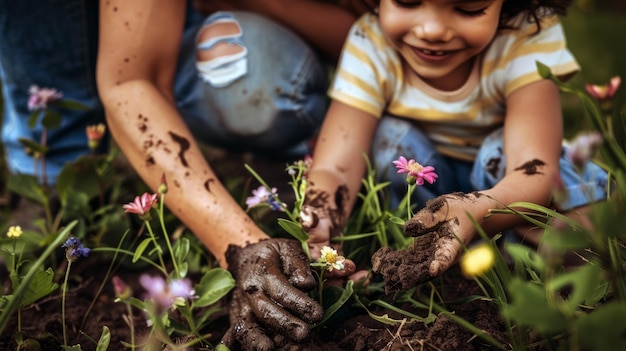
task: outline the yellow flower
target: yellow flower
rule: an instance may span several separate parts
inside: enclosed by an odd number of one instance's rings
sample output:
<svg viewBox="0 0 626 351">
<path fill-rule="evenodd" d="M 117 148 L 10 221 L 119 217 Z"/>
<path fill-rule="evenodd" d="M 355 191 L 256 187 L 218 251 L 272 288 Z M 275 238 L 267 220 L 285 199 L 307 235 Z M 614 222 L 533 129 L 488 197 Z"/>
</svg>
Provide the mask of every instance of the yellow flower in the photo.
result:
<svg viewBox="0 0 626 351">
<path fill-rule="evenodd" d="M 474 277 L 484 273 L 492 267 L 494 263 L 495 257 L 493 250 L 488 244 L 482 243 L 468 250 L 461 259 L 460 264 L 462 270 L 467 276 Z"/>
<path fill-rule="evenodd" d="M 320 251 L 321 255 L 318 261 L 322 263 L 326 263 L 326 266 L 329 271 L 331 271 L 334 269 L 338 269 L 340 270 L 344 268 L 345 257 L 338 255 L 337 251 L 328 246 L 324 246 Z"/>
<path fill-rule="evenodd" d="M 22 230 L 20 226 L 10 226 L 7 232 L 7 237 L 12 238 L 17 238 L 21 236 L 22 234 Z"/>
</svg>

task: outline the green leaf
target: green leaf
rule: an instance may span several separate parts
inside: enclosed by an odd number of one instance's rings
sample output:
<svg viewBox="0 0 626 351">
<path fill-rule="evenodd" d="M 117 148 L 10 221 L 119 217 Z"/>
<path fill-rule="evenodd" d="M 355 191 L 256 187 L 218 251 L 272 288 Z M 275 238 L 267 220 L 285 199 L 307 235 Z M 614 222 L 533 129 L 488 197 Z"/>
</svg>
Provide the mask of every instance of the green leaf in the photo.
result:
<svg viewBox="0 0 626 351">
<path fill-rule="evenodd" d="M 576 309 L 578 305 L 591 298 L 595 295 L 598 288 L 604 280 L 604 275 L 601 267 L 592 263 L 588 263 L 575 269 L 557 276 L 546 284 L 547 289 L 555 293 L 563 288 L 572 287 L 572 292 L 567 300 L 568 305 L 572 311 Z"/>
<path fill-rule="evenodd" d="M 230 351 L 230 350 L 227 346 L 223 344 L 219 344 L 215 349 L 215 351 Z"/>
<path fill-rule="evenodd" d="M 42 187 L 34 176 L 26 175 L 15 175 L 9 177 L 7 185 L 8 189 L 22 196 L 41 204 L 45 204 L 45 196 L 44 191 Z"/>
<path fill-rule="evenodd" d="M 614 301 L 600 307 L 596 310 L 578 319 L 576 323 L 580 345 L 580 349 L 589 350 L 626 350 L 626 323 L 624 323 L 624 316 L 626 316 L 626 305 L 624 302 Z"/>
<path fill-rule="evenodd" d="M 283 218 L 278 218 L 278 224 L 286 231 L 296 239 L 300 241 L 300 242 L 304 242 L 308 241 L 309 237 L 308 233 L 303 230 L 300 224 L 294 222 Z"/>
<path fill-rule="evenodd" d="M 44 127 L 48 129 L 54 129 L 59 127 L 61 123 L 62 117 L 58 112 L 51 110 L 46 110 L 43 117 L 41 122 Z"/>
<path fill-rule="evenodd" d="M 30 152 L 35 152 L 41 154 L 46 154 L 48 150 L 49 149 L 45 146 L 40 144 L 30 139 L 24 138 L 18 138 L 18 140 L 22 145 L 25 149 L 30 150 Z"/>
<path fill-rule="evenodd" d="M 548 79 L 552 77 L 552 73 L 549 67 L 542 63 L 538 61 L 534 61 L 536 62 L 537 70 L 540 76 L 545 79 Z"/>
<path fill-rule="evenodd" d="M 53 282 L 54 276 L 54 272 L 51 267 L 45 270 L 40 270 L 36 272 L 26 289 L 18 298 L 19 299 L 18 308 L 22 308 L 27 306 L 40 299 L 41 298 L 46 296 L 58 289 L 58 284 Z M 14 289 L 21 283 L 16 277 L 12 277 L 12 281 Z"/>
<path fill-rule="evenodd" d="M 149 238 L 145 238 L 138 246 L 134 253 L 132 261 L 133 263 L 137 262 L 150 243 L 151 241 L 151 239 Z"/>
<path fill-rule="evenodd" d="M 28 121 L 28 125 L 30 129 L 34 129 L 36 127 L 40 111 L 38 110 L 34 110 L 29 116 Z"/>
<path fill-rule="evenodd" d="M 47 260 L 54 250 L 56 250 L 66 239 L 77 223 L 77 221 L 73 221 L 61 231 L 50 245 L 48 245 L 42 254 L 38 256 L 37 260 L 34 262 L 33 267 L 22 280 L 20 285 L 13 291 L 16 296 L 22 296 L 36 273 L 36 267 L 41 267 L 46 259 Z M 0 335 L 3 332 L 8 322 L 9 318 L 13 313 L 17 307 L 18 299 L 16 298 L 8 298 L 5 303 L 2 304 L 3 312 L 0 316 Z"/>
<path fill-rule="evenodd" d="M 524 266 L 531 267 L 538 271 L 543 271 L 545 264 L 542 259 L 538 254 L 536 250 L 529 247 L 525 245 L 512 243 L 505 243 L 504 248 L 507 253 L 516 264 L 521 264 Z"/>
<path fill-rule="evenodd" d="M 81 345 L 79 344 L 71 346 L 63 346 L 62 344 L 61 348 L 66 351 L 82 351 Z"/>
<path fill-rule="evenodd" d="M 324 311 L 324 316 L 322 320 L 318 325 L 322 325 L 335 313 L 344 305 L 346 301 L 348 301 L 353 294 L 353 286 L 354 282 L 352 280 L 348 280 L 344 289 L 340 297 L 329 307 Z"/>
<path fill-rule="evenodd" d="M 188 254 L 190 249 L 190 243 L 189 239 L 188 239 L 184 237 L 181 238 L 175 242 L 173 249 L 176 260 L 181 263 L 186 260 Z"/>
<path fill-rule="evenodd" d="M 506 318 L 514 321 L 521 325 L 531 327 L 542 333 L 563 332 L 567 327 L 567 319 L 562 315 L 557 306 L 548 303 L 545 291 L 541 287 L 529 282 L 525 282 L 515 276 L 511 280 L 508 287 L 512 300 L 511 304 L 503 306 L 502 315 Z"/>
<path fill-rule="evenodd" d="M 220 268 L 215 268 L 207 271 L 202 278 L 199 284 L 195 286 L 195 291 L 199 298 L 194 301 L 194 307 L 204 307 L 212 304 L 218 301 L 225 296 L 235 285 L 235 281 L 232 276 L 227 270 Z"/>
<path fill-rule="evenodd" d="M 108 327 L 104 326 L 103 329 L 102 333 L 97 345 L 96 350 L 97 351 L 105 351 L 107 350 L 110 343 L 110 337 L 111 339 L 110 331 Z"/>
<path fill-rule="evenodd" d="M 61 99 L 63 100 L 58 100 L 54 102 L 54 105 L 63 108 L 74 110 L 83 110 L 81 111 L 89 110 L 89 106 L 86 105 L 78 101 L 74 100 L 66 99 Z"/>
<path fill-rule="evenodd" d="M 354 295 L 355 298 L 358 304 L 363 308 L 364 308 L 370 317 L 371 318 L 381 323 L 389 325 L 395 325 L 399 324 L 403 322 L 403 320 L 399 320 L 391 318 L 390 318 L 388 314 L 385 314 L 381 316 L 375 314 L 369 311 L 365 305 L 361 302 L 358 296 L 359 295 Z"/>
</svg>

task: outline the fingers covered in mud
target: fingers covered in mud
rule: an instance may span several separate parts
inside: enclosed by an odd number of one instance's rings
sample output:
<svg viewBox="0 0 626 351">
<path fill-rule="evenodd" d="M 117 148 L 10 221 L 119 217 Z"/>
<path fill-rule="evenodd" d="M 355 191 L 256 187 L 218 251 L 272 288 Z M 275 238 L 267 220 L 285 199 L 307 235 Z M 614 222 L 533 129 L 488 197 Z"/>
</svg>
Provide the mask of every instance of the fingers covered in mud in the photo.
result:
<svg viewBox="0 0 626 351">
<path fill-rule="evenodd" d="M 276 337 L 281 340 L 289 339 L 301 342 L 309 336 L 309 323 L 317 323 L 323 318 L 323 308 L 304 291 L 313 287 L 316 283 L 306 257 L 297 241 L 286 239 L 269 239 L 242 248 L 231 245 L 226 254 L 230 270 L 237 282 L 231 296 L 230 317 L 230 327 L 222 341 L 232 350 L 274 350 Z"/>
<path fill-rule="evenodd" d="M 385 290 L 386 294 L 410 289 L 420 284 L 428 281 L 444 273 L 455 261 L 461 247 L 454 233 L 458 226 L 458 220 L 448 220 L 431 227 L 426 233 L 416 237 L 411 246 L 403 250 L 395 251 L 388 247 L 381 248 L 372 256 L 373 271 L 382 275 L 385 282 Z M 422 226 L 423 224 L 415 220 L 415 225 Z"/>
</svg>

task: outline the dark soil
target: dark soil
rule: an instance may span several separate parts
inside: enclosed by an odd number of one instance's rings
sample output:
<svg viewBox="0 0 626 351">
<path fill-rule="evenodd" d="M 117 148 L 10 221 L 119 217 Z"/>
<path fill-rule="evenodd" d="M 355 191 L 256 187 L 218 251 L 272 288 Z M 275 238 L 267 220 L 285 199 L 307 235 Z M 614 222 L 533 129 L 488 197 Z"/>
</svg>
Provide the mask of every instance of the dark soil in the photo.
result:
<svg viewBox="0 0 626 351">
<path fill-rule="evenodd" d="M 420 322 L 386 325 L 371 318 L 352 298 L 332 319 L 331 323 L 315 330 L 311 338 L 296 345 L 286 339 L 274 338 L 279 350 L 317 350 L 330 351 L 353 350 L 357 351 L 374 350 L 485 350 L 490 348 L 474 335 L 444 315 L 439 315 L 432 323 L 426 324 Z M 127 313 L 126 305 L 116 301 L 110 276 L 105 276 L 110 263 L 102 261 L 98 254 L 92 254 L 73 265 L 66 300 L 66 324 L 69 345 L 80 344 L 83 351 L 95 350 L 104 325 L 110 329 L 111 339 L 108 351 L 129 350 L 121 342 L 131 342 L 129 325 L 125 320 Z M 456 265 L 442 276 L 432 281 L 445 302 L 449 302 L 445 308 L 506 344 L 506 332 L 495 304 L 481 300 L 476 300 L 454 303 L 472 295 L 482 295 L 474 281 L 464 277 Z M 436 236 L 420 236 L 415 245 L 403 252 L 387 251 L 383 266 L 388 269 L 376 269 L 381 273 L 374 276 L 373 283 L 380 283 L 385 278 L 385 289 L 390 293 L 385 297 L 391 301 L 394 291 L 410 289 L 417 284 L 431 279 L 427 268 L 430 264 L 428 251 Z M 61 307 L 61 289 L 21 311 L 23 338 L 37 340 L 41 350 L 52 351 L 61 350 L 63 341 Z M 265 164 L 251 160 L 250 164 L 269 184 L 278 186 L 282 201 L 290 203 L 287 174 L 280 172 L 267 173 L 266 169 L 283 170 L 285 162 Z M 227 301 L 221 301 L 223 307 L 213 318 L 207 330 L 202 331 L 212 335 L 208 344 L 196 345 L 193 350 L 212 350 L 229 327 Z M 135 297 L 140 297 L 139 275 L 146 273 L 146 269 L 137 269 L 130 265 L 118 267 L 112 274 L 119 276 L 132 287 Z M 16 313 L 0 337 L 0 351 L 18 350 L 14 338 L 17 328 Z M 141 310 L 133 309 L 136 343 L 140 343 L 149 331 Z M 387 314 L 398 321 L 404 318 L 394 312 L 373 306 L 368 306 L 371 312 L 380 316 Z M 243 197 L 252 186 L 249 177 L 243 186 L 239 185 Z M 422 316 L 427 312 L 402 306 L 406 310 Z M 6 271 L 0 271 L 1 280 L 9 285 Z M 3 286 L 1 294 L 9 293 L 9 286 Z M 56 270 L 62 277 L 63 266 Z M 239 172 L 228 169 L 226 175 Z"/>
<path fill-rule="evenodd" d="M 326 351 L 347 350 L 481 350 L 490 349 L 471 333 L 442 314 L 430 325 L 418 322 L 390 326 L 373 320 L 359 307 L 350 307 L 344 320 L 321 330 L 309 340 L 295 346 L 288 342 L 279 350 L 322 350 Z M 97 340 L 102 332 L 102 327 L 107 326 L 111 332 L 110 350 L 126 350 L 121 341 L 130 342 L 129 328 L 123 317 L 127 312 L 124 304 L 114 302 L 114 292 L 110 283 L 105 284 L 102 292 L 98 294 L 99 287 L 104 278 L 105 265 L 100 267 L 104 268 L 75 273 L 90 277 L 83 282 L 73 281 L 67 295 L 66 316 L 68 340 L 69 345 L 80 344 L 84 351 L 95 350 L 96 345 L 91 339 Z M 36 339 L 41 345 L 41 350 L 60 350 L 63 342 L 61 310 L 61 290 L 52 295 L 22 310 L 22 328 L 26 338 Z M 492 303 L 480 300 L 447 306 L 448 310 L 465 319 L 502 342 L 506 342 L 506 335 L 497 307 Z M 456 301 L 474 294 L 481 294 L 472 280 L 465 279 L 456 266 L 442 277 L 440 282 L 446 301 Z M 224 307 L 207 332 L 212 333 L 211 343 L 216 346 L 228 325 L 227 311 Z M 17 329 L 15 317 L 0 338 L 0 351 L 18 350 L 13 336 Z M 134 319 L 137 339 L 141 340 L 148 331 L 141 311 L 134 310 Z M 126 282 L 137 282 L 140 272 L 117 272 Z M 371 310 L 379 316 L 388 313 L 391 318 L 402 319 L 402 317 L 386 310 Z M 212 350 L 212 345 L 197 346 L 194 350 Z M 93 310 L 87 310 L 94 300 Z M 425 312 L 413 311 L 418 314 Z M 138 292 L 140 287 L 134 287 Z"/>
</svg>

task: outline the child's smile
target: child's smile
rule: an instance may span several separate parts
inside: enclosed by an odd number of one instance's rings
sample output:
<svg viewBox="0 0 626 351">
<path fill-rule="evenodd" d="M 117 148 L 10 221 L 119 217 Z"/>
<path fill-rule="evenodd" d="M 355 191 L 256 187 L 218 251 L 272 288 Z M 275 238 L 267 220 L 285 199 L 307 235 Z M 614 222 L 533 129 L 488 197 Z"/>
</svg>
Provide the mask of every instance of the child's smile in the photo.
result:
<svg viewBox="0 0 626 351">
<path fill-rule="evenodd" d="M 460 88 L 466 81 L 471 71 L 475 57 L 487 47 L 497 32 L 503 0 L 381 0 L 379 15 L 382 30 L 414 73 L 433 87 L 448 91 Z"/>
</svg>

